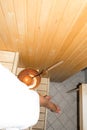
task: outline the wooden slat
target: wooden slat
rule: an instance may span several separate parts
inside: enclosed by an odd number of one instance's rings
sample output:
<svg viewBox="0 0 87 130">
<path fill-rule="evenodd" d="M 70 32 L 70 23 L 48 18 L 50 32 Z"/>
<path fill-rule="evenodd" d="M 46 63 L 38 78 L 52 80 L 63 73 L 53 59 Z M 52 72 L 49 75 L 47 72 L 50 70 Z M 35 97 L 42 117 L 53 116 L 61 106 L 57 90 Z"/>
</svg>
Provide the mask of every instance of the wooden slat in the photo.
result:
<svg viewBox="0 0 87 130">
<path fill-rule="evenodd" d="M 1 64 L 5 67 L 9 69 L 11 72 L 13 65 L 12 63 L 8 63 L 0 62 L 0 64 Z"/>
<path fill-rule="evenodd" d="M 46 109 L 45 107 L 40 107 L 40 111 L 41 113 L 45 113 Z"/>
<path fill-rule="evenodd" d="M 14 52 L 4 51 L 0 51 L 0 61 L 3 62 L 8 62 L 13 63 L 15 54 Z"/>
<path fill-rule="evenodd" d="M 2 1 L 1 2 L 2 8 L 5 18 L 7 24 L 8 32 L 9 30 L 9 35 L 10 37 L 9 38 L 11 46 L 12 46 L 15 50 L 17 41 L 18 37 L 17 26 L 16 24 L 15 13 L 13 2 L 12 0 L 7 1 L 7 2 L 4 0 Z"/>
<path fill-rule="evenodd" d="M 82 86 L 80 86 L 80 94 L 79 92 L 80 96 L 79 94 L 80 100 L 80 105 L 79 103 L 80 107 L 80 130 L 87 130 L 87 121 L 86 123 L 87 117 L 87 110 L 86 112 L 87 104 L 87 84 L 82 84 Z"/>
<path fill-rule="evenodd" d="M 42 114 L 41 112 L 39 119 L 39 121 L 43 121 L 44 123 L 45 119 L 45 113 Z"/>
<path fill-rule="evenodd" d="M 12 70 L 13 73 L 16 74 L 18 64 L 19 58 L 19 54 L 20 53 L 16 52 L 14 58 Z"/>
<path fill-rule="evenodd" d="M 39 88 L 39 90 L 46 91 L 48 88 L 47 89 L 48 85 L 49 84 L 41 84 L 40 84 L 38 89 L 37 87 L 37 91 Z"/>
<path fill-rule="evenodd" d="M 44 84 L 48 84 L 48 79 L 46 78 L 41 78 L 41 83 Z"/>
<path fill-rule="evenodd" d="M 43 130 L 45 129 L 41 128 L 37 127 L 39 128 L 32 128 L 32 130 Z"/>
<path fill-rule="evenodd" d="M 33 125 L 33 128 L 42 129 L 44 129 L 44 125 L 43 121 L 39 121 L 34 127 Z"/>
<path fill-rule="evenodd" d="M 19 53 L 17 52 L 12 52 L 4 51 L 0 51 L 0 63 L 3 65 L 15 74 L 16 74 L 17 67 L 18 65 L 19 57 Z"/>
</svg>

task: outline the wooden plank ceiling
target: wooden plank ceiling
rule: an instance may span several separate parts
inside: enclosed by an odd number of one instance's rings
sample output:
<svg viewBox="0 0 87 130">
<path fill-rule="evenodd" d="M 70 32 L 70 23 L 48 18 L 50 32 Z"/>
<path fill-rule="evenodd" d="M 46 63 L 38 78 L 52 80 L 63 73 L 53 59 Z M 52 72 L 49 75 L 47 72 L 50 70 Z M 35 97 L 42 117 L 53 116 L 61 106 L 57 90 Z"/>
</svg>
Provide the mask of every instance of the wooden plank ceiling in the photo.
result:
<svg viewBox="0 0 87 130">
<path fill-rule="evenodd" d="M 52 81 L 62 81 L 86 67 L 87 67 L 87 0 L 0 0 L 0 50 L 17 51 L 20 53 L 20 59 L 19 66 L 24 67 L 32 67 L 40 70 L 45 69 L 49 66 L 54 64 L 59 61 L 63 60 L 65 62 L 58 67 L 57 67 L 49 72 Z"/>
</svg>

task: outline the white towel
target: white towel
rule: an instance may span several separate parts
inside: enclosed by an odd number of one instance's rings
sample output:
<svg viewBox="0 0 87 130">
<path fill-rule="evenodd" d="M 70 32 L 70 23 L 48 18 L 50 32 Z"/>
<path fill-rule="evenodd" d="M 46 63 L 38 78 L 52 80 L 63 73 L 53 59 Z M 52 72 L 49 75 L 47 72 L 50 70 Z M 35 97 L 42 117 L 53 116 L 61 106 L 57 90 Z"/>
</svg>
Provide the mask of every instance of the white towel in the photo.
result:
<svg viewBox="0 0 87 130">
<path fill-rule="evenodd" d="M 40 110 L 39 96 L 36 91 L 30 90 L 29 90 L 27 86 L 23 83 L 13 74 L 7 69 L 0 65 L 0 129 L 5 128 L 14 128 L 25 129 L 37 123 L 37 122 L 39 118 L 39 108 Z"/>
</svg>

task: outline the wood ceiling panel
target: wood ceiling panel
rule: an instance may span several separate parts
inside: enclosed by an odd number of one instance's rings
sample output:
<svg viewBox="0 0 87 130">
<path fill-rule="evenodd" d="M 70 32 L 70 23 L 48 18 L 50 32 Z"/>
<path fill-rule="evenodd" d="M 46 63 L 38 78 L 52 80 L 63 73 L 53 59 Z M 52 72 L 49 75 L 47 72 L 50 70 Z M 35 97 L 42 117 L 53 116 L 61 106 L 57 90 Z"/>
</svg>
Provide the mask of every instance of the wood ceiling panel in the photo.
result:
<svg viewBox="0 0 87 130">
<path fill-rule="evenodd" d="M 17 35 L 17 28 L 15 18 L 15 14 L 13 5 L 13 1 L 11 0 L 7 1 L 3 0 L 4 1 L 1 0 L 1 5 L 4 18 L 4 19 L 6 23 L 9 37 L 8 36 L 9 40 L 9 45 L 10 43 L 11 47 L 15 49 L 16 44 L 16 40 L 15 42 Z M 3 26 L 3 23 L 2 24 Z"/>
<path fill-rule="evenodd" d="M 0 50 L 19 51 L 20 55 L 20 59 L 19 64 L 22 67 L 30 67 L 28 66 L 41 70 L 47 68 L 47 67 L 52 65 L 57 62 L 63 60 L 63 64 L 56 68 L 50 72 L 49 73 L 51 80 L 56 81 L 62 81 L 69 77 L 75 73 L 76 73 L 85 67 L 87 67 L 87 13 L 87 0 L 37 0 L 0 0 Z"/>
<path fill-rule="evenodd" d="M 8 47 L 10 51 L 11 48 L 11 45 L 7 44 L 10 43 L 10 38 L 8 29 L 6 21 L 2 7 L 1 2 L 0 0 L 0 39 L 4 42 L 0 42 L 0 46 L 2 50 L 3 48 L 3 44 L 5 44 L 7 50 Z M 4 35 L 3 33 L 4 31 Z"/>
</svg>

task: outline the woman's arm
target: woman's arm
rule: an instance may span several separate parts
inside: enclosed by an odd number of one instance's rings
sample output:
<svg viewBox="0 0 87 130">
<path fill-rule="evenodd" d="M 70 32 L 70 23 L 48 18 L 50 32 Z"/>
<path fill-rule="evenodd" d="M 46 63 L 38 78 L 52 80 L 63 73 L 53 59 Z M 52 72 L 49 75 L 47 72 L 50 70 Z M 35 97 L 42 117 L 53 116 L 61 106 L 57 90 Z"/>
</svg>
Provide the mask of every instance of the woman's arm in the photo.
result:
<svg viewBox="0 0 87 130">
<path fill-rule="evenodd" d="M 45 95 L 47 96 L 43 96 L 39 94 L 40 98 L 40 105 L 47 108 L 53 112 L 59 113 L 60 112 L 60 108 L 54 103 L 51 101 L 50 102 L 51 98 L 52 97 Z"/>
</svg>

